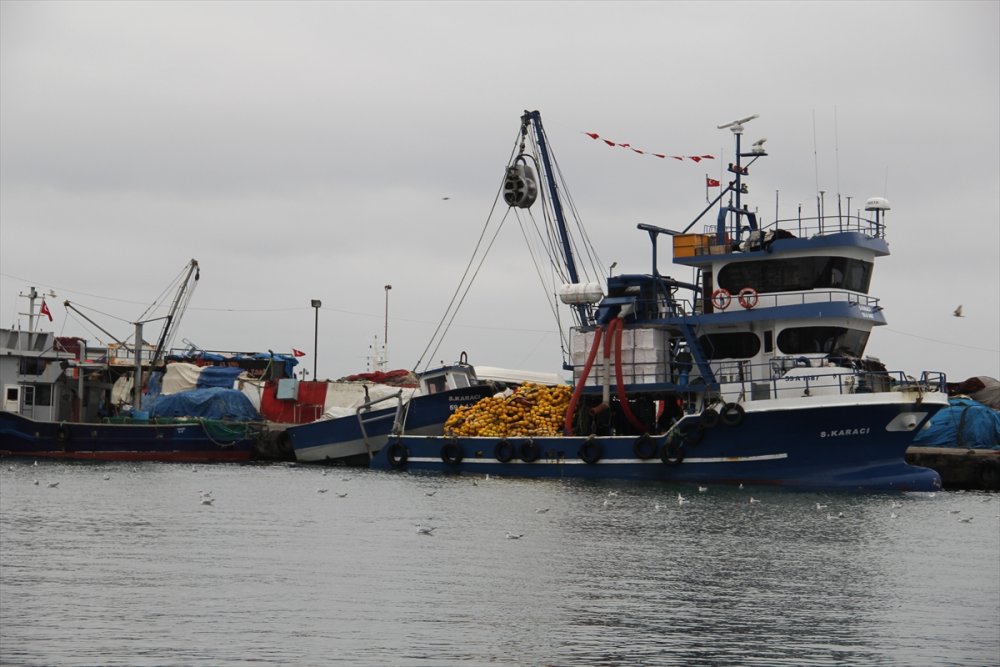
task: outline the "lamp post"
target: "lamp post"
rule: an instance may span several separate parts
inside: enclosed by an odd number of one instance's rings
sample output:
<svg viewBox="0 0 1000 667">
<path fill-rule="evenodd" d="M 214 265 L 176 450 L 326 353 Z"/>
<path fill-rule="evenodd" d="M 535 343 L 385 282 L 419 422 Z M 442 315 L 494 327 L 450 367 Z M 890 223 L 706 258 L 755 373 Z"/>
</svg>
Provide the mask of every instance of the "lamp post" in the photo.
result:
<svg viewBox="0 0 1000 667">
<path fill-rule="evenodd" d="M 388 304 L 389 292 L 392 288 L 391 284 L 387 284 L 384 286 L 385 294 L 385 320 L 383 346 L 384 347 L 383 358 L 383 365 L 387 365 L 388 326 Z"/>
<path fill-rule="evenodd" d="M 317 377 L 318 347 L 318 311 L 322 304 L 321 300 L 315 299 L 311 299 L 311 305 L 315 310 L 314 344 L 314 364 L 313 375 L 314 381 Z"/>
</svg>

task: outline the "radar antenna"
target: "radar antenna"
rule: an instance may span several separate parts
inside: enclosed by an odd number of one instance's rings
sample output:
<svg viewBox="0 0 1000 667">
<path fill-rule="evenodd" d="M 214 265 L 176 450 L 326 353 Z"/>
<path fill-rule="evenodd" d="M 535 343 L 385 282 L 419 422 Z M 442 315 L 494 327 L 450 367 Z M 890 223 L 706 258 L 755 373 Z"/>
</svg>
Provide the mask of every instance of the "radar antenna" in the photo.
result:
<svg viewBox="0 0 1000 667">
<path fill-rule="evenodd" d="M 742 133 L 744 124 L 759 117 L 758 113 L 726 124 L 717 126 L 717 129 L 725 129 L 730 128 L 732 132 L 738 134 Z"/>
</svg>

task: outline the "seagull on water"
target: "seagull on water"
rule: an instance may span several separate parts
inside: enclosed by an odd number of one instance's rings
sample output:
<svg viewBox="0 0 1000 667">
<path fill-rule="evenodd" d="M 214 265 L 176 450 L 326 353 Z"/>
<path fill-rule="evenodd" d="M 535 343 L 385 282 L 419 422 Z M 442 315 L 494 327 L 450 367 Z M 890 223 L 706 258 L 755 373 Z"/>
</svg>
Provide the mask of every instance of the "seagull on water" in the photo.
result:
<svg viewBox="0 0 1000 667">
<path fill-rule="evenodd" d="M 58 480 L 57 482 L 52 482 L 48 483 L 48 488 L 54 488 L 58 487 L 59 483 Z"/>
<path fill-rule="evenodd" d="M 893 509 L 902 508 L 902 503 L 901 503 L 897 501 L 892 501 L 891 506 Z"/>
<path fill-rule="evenodd" d="M 430 497 L 435 495 L 436 491 L 427 491 L 429 492 L 425 492 L 425 494 L 426 496 Z"/>
<path fill-rule="evenodd" d="M 39 485 L 39 480 L 35 479 L 33 481 L 34 486 L 35 485 Z"/>
<path fill-rule="evenodd" d="M 970 523 L 973 519 L 973 517 L 968 517 L 966 518 L 959 518 L 959 521 L 965 523 Z"/>
<path fill-rule="evenodd" d="M 740 483 L 738 488 L 743 491 L 744 487 L 743 483 Z"/>
<path fill-rule="evenodd" d="M 609 497 L 615 497 L 619 495 L 617 491 L 609 491 L 608 494 Z"/>
<path fill-rule="evenodd" d="M 550 508 L 546 507 L 542 508 L 537 508 L 534 513 L 540 513 L 538 514 L 546 513 L 548 512 Z"/>
<path fill-rule="evenodd" d="M 110 480 L 110 476 L 106 474 L 105 474 L 103 478 L 105 481 Z"/>
<path fill-rule="evenodd" d="M 956 509 L 954 510 L 950 510 L 949 513 L 953 514 L 957 514 L 961 512 L 961 510 Z"/>
<path fill-rule="evenodd" d="M 506 539 L 519 539 L 523 537 L 523 534 L 515 534 L 507 531 L 506 535 Z"/>
<path fill-rule="evenodd" d="M 204 505 L 210 505 L 214 502 L 214 498 L 208 497 L 209 496 L 205 496 L 201 498 L 201 504 Z"/>
<path fill-rule="evenodd" d="M 827 517 L 829 519 L 839 519 L 844 517 L 844 516 L 842 512 L 837 512 L 839 513 L 835 515 L 831 514 L 828 514 Z"/>
<path fill-rule="evenodd" d="M 326 488 L 319 488 L 315 491 L 317 491 L 317 493 L 324 493 L 328 492 L 328 489 Z"/>
<path fill-rule="evenodd" d="M 348 492 L 342 492 L 344 493 L 339 492 L 338 491 L 336 495 L 340 498 L 344 498 L 348 496 Z"/>
<path fill-rule="evenodd" d="M 426 535 L 430 536 L 437 527 L 432 527 L 417 525 L 417 534 L 422 535 Z"/>
<path fill-rule="evenodd" d="M 819 510 L 823 510 L 828 508 L 828 505 L 821 504 L 817 502 L 816 505 L 816 509 Z"/>
<path fill-rule="evenodd" d="M 686 502 L 688 502 L 688 500 L 681 495 L 683 494 L 678 493 L 677 500 L 678 498 L 678 505 L 682 505 Z"/>
<path fill-rule="evenodd" d="M 699 492 L 703 493 L 708 491 L 708 487 L 703 486 L 699 486 L 698 489 Z"/>
<path fill-rule="evenodd" d="M 890 518 L 894 519 L 899 517 L 898 516 L 895 512 L 893 512 L 890 514 Z"/>
<path fill-rule="evenodd" d="M 756 499 L 752 497 L 748 501 L 752 504 L 762 502 L 758 499 Z"/>
</svg>

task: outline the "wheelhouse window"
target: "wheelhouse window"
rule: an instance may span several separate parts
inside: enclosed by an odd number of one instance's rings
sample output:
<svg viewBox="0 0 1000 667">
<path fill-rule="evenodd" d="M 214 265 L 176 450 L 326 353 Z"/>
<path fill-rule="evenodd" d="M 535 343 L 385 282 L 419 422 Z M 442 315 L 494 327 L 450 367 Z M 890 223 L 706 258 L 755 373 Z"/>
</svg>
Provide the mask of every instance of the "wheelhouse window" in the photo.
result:
<svg viewBox="0 0 1000 667">
<path fill-rule="evenodd" d="M 738 262 L 727 265 L 719 273 L 717 279 L 718 285 L 735 294 L 745 287 L 751 287 L 760 292 L 783 292 L 822 289 L 842 289 L 868 294 L 871 279 L 873 264 L 862 260 L 840 257 L 804 257 L 800 258 L 764 260 L 749 262 Z"/>
<path fill-rule="evenodd" d="M 709 360 L 722 359 L 745 359 L 755 357 L 760 350 L 760 341 L 757 335 L 749 332 L 740 332 L 738 333 L 728 333 L 710 334 L 699 337 L 699 344 Z"/>
<path fill-rule="evenodd" d="M 21 357 L 19 360 L 19 373 L 22 375 L 33 375 L 37 376 L 43 374 L 45 370 L 47 362 L 46 360 L 38 357 Z"/>
<path fill-rule="evenodd" d="M 785 354 L 832 353 L 845 354 L 856 357 L 861 357 L 867 342 L 868 332 L 853 330 L 841 327 L 796 327 L 785 329 L 778 334 L 777 344 L 780 351 Z"/>
</svg>

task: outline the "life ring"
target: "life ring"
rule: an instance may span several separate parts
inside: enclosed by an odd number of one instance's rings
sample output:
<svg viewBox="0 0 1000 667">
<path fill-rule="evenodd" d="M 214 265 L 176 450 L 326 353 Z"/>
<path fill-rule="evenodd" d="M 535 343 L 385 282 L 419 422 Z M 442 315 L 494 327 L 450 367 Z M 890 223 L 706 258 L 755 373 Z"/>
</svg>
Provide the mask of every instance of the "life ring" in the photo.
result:
<svg viewBox="0 0 1000 667">
<path fill-rule="evenodd" d="M 729 291 L 724 288 L 719 288 L 712 292 L 711 299 L 714 306 L 721 310 L 725 310 L 730 304 L 732 300 L 732 296 Z"/>
<path fill-rule="evenodd" d="M 673 466 L 679 465 L 683 461 L 685 454 L 685 449 L 682 439 L 678 438 L 670 438 L 663 446 L 661 453 L 661 461 L 665 464 Z"/>
<path fill-rule="evenodd" d="M 743 287 L 738 294 L 738 300 L 740 305 L 744 308 L 750 310 L 758 304 L 759 298 L 757 291 L 751 287 Z"/>
<path fill-rule="evenodd" d="M 539 459 L 540 453 L 539 447 L 532 439 L 528 439 L 520 446 L 519 457 L 524 463 L 531 463 Z"/>
<path fill-rule="evenodd" d="M 505 439 L 501 439 L 496 445 L 494 449 L 494 458 L 502 463 L 508 463 L 514 458 L 514 447 L 510 442 Z"/>
<path fill-rule="evenodd" d="M 441 458 L 444 463 L 451 465 L 458 465 L 463 460 L 463 453 L 461 448 L 457 443 L 451 442 L 444 445 L 441 450 Z"/>
<path fill-rule="evenodd" d="M 636 439 L 633 444 L 633 451 L 636 457 L 640 459 L 649 459 L 654 457 L 657 452 L 657 444 L 649 434 L 644 434 Z"/>
<path fill-rule="evenodd" d="M 596 440 L 588 439 L 581 447 L 579 454 L 579 457 L 586 463 L 592 465 L 597 463 L 603 454 L 601 446 Z"/>
<path fill-rule="evenodd" d="M 717 426 L 720 420 L 720 413 L 712 407 L 704 409 L 700 416 L 700 424 L 706 429 L 711 429 Z"/>
<path fill-rule="evenodd" d="M 408 453 L 404 445 L 397 441 L 390 445 L 387 451 L 387 458 L 390 465 L 394 468 L 401 468 L 407 463 Z"/>
<path fill-rule="evenodd" d="M 734 427 L 742 423 L 745 415 L 745 409 L 738 403 L 728 403 L 724 405 L 719 419 L 727 426 Z"/>
<path fill-rule="evenodd" d="M 704 428 L 700 422 L 694 422 L 689 425 L 680 427 L 679 432 L 684 444 L 688 446 L 694 446 L 700 443 L 704 436 Z"/>
<path fill-rule="evenodd" d="M 65 423 L 60 423 L 56 429 L 55 438 L 58 443 L 65 443 L 69 441 L 71 435 L 70 430 Z"/>
</svg>

